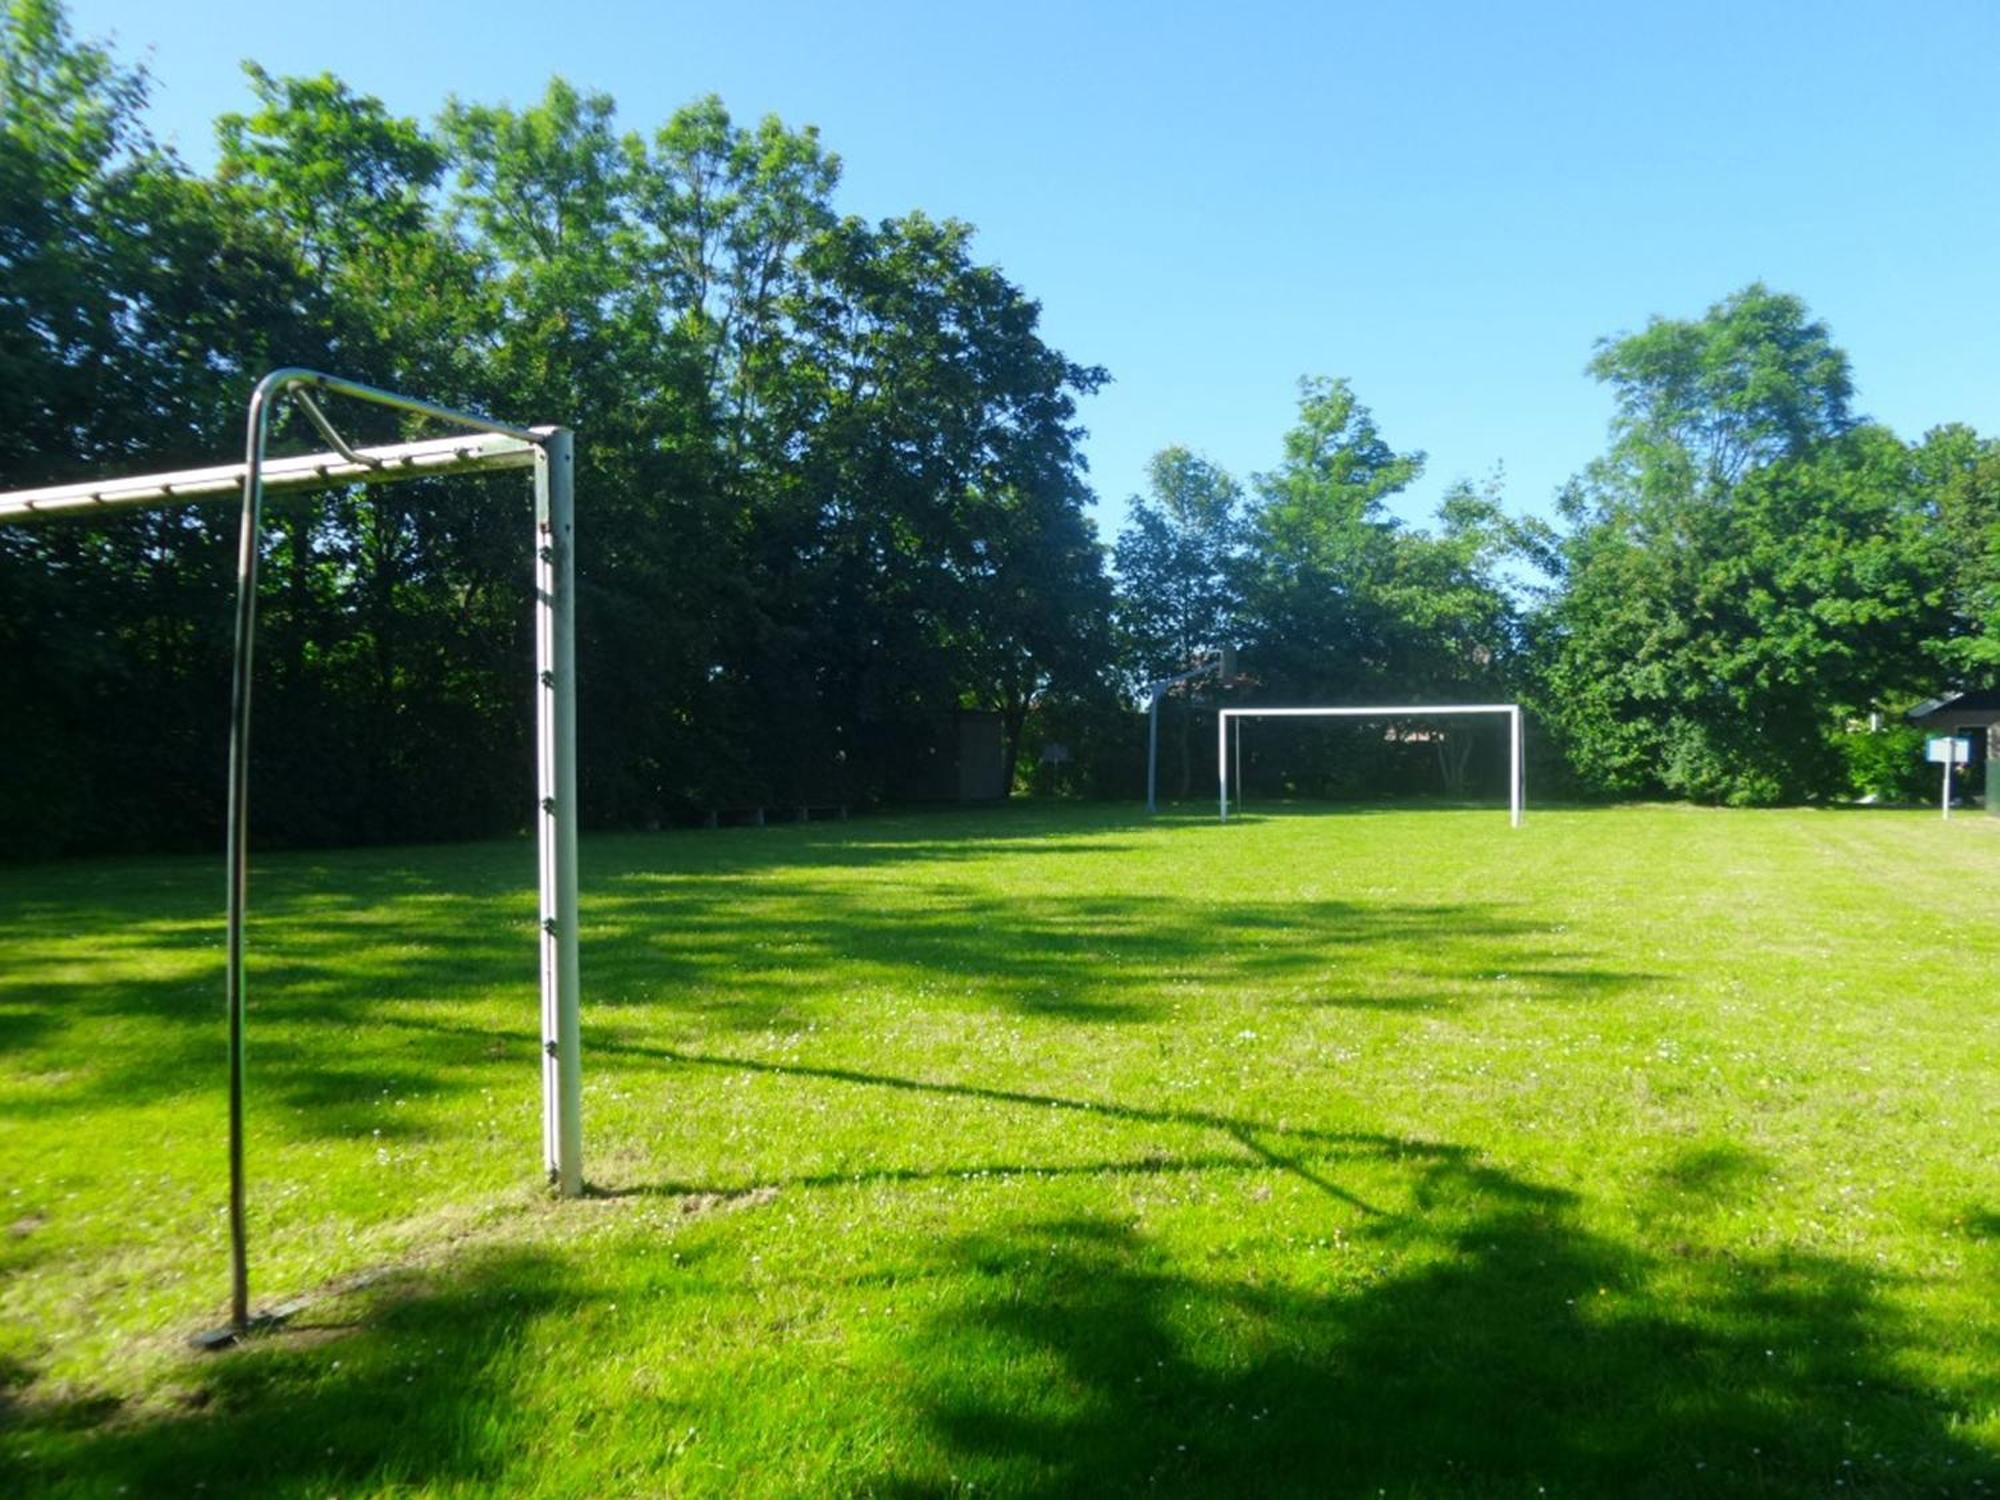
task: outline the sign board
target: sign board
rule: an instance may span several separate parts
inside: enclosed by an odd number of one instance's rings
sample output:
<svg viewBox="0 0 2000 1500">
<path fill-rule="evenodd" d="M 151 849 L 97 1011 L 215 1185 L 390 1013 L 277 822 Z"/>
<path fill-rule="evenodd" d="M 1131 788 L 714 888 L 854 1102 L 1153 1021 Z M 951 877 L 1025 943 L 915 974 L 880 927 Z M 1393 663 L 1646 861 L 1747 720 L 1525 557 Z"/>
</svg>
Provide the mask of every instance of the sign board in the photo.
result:
<svg viewBox="0 0 2000 1500">
<path fill-rule="evenodd" d="M 1945 736 L 1928 738 L 1926 742 L 1926 760 L 1931 763 L 1964 765 L 1972 763 L 1972 743 L 1969 738 Z"/>
</svg>

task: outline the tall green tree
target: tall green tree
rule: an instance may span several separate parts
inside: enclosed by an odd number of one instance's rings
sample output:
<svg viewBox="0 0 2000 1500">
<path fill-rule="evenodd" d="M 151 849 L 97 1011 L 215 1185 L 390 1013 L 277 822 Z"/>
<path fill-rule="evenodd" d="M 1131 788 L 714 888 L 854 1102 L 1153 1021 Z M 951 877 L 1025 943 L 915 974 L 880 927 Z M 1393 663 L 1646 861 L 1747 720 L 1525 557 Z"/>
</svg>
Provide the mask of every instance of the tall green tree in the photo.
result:
<svg viewBox="0 0 2000 1500">
<path fill-rule="evenodd" d="M 1302 380 L 1297 422 L 1285 436 L 1281 463 L 1255 479 L 1257 499 L 1251 513 L 1243 599 L 1258 673 L 1277 693 L 1289 697 L 1335 701 L 1378 679 L 1388 670 L 1393 650 L 1392 617 L 1382 601 L 1383 586 L 1394 572 L 1399 522 L 1386 505 L 1422 474 L 1426 456 L 1422 452 L 1397 453 L 1383 438 L 1371 413 L 1344 379 Z"/>
<path fill-rule="evenodd" d="M 871 704 L 877 733 L 900 742 L 896 726 L 970 705 L 1001 712 L 1011 766 L 1028 710 L 1044 681 L 1076 681 L 1103 612 L 1102 564 L 1087 522 L 1075 401 L 1104 382 L 1104 371 L 1075 364 L 1040 338 L 1038 306 L 995 269 L 972 259 L 970 226 L 916 214 L 872 225 L 846 218 L 816 238 L 806 255 L 807 281 L 788 308 L 798 341 L 789 428 L 804 435 L 788 475 L 790 491 L 806 500 L 811 535 L 796 537 L 785 562 L 812 602 L 794 616 L 797 665 L 825 687 L 822 702 Z M 877 759 L 887 748 L 880 740 L 857 750 Z M 1046 605 L 1025 592 L 1047 586 Z"/>
<path fill-rule="evenodd" d="M 1753 468 L 1782 459 L 1800 458 L 1852 426 L 1852 381 L 1847 357 L 1801 300 L 1753 282 L 1693 320 L 1654 317 L 1642 332 L 1600 342 L 1588 372 L 1611 389 L 1616 402 L 1611 450 L 1593 475 L 1598 485 L 1627 497 L 1687 495 L 1720 499 Z"/>
<path fill-rule="evenodd" d="M 1949 598 L 1949 622 L 1931 648 L 1951 680 L 1982 687 L 2000 683 L 2000 441 L 1981 437 L 1967 425 L 1951 424 L 1931 431 L 1916 453 L 1926 497 L 1925 516 L 1936 528 L 1929 534 L 1940 550 Z"/>
<path fill-rule="evenodd" d="M 1881 701 L 1911 692 L 1928 670 L 1922 646 L 1942 626 L 1938 552 L 1921 515 L 1922 473 L 1909 450 L 1883 428 L 1857 424 L 1849 411 L 1848 361 L 1799 301 L 1753 285 L 1688 323 L 1656 319 L 1645 332 L 1603 347 L 1591 368 L 1619 394 L 1611 449 L 1564 496 L 1568 531 L 1552 554 L 1555 587 L 1537 622 L 1542 708 L 1584 779 L 1608 790 L 1665 792 L 1730 803 L 1759 803 L 1835 794 L 1845 785 L 1837 738 L 1845 724 Z"/>
<path fill-rule="evenodd" d="M 1130 497 L 1128 522 L 1115 543 L 1114 566 L 1119 582 L 1118 615 L 1124 646 L 1141 681 L 1187 670 L 1199 657 L 1233 641 L 1240 615 L 1238 569 L 1244 538 L 1243 493 L 1238 481 L 1209 460 L 1178 445 L 1157 452 L 1148 463 L 1148 494 Z"/>
<path fill-rule="evenodd" d="M 1135 686 L 1184 673 L 1224 645 L 1234 645 L 1241 625 L 1240 566 L 1245 533 L 1242 486 L 1224 470 L 1184 447 L 1172 446 L 1155 453 L 1148 465 L 1148 494 L 1130 497 L 1128 522 L 1115 544 L 1114 565 L 1118 580 L 1117 621 L 1122 652 Z M 1194 699 L 1214 686 L 1206 681 L 1173 692 L 1162 706 L 1172 713 L 1178 797 L 1187 797 L 1192 783 Z"/>
<path fill-rule="evenodd" d="M 70 470 L 118 454 L 119 437 L 107 429 L 93 380 L 117 377 L 119 319 L 126 300 L 120 271 L 129 267 L 130 248 L 115 240 L 126 215 L 105 213 L 114 202 L 138 191 L 138 180 L 166 165 L 144 129 L 142 114 L 148 84 L 142 71 L 123 69 L 105 48 L 75 40 L 60 6 L 51 0 L 12 0 L 0 15 L 0 386 L 15 404 L 8 415 L 12 441 L 0 463 L 0 478 L 13 478 L 28 462 Z"/>
</svg>

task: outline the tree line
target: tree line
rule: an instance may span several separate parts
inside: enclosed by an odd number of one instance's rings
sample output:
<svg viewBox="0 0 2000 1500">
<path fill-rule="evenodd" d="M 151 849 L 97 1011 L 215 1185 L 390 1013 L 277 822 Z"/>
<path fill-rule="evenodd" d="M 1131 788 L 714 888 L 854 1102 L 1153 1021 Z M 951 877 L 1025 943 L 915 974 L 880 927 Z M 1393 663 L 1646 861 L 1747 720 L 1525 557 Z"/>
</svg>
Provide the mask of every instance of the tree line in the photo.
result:
<svg viewBox="0 0 2000 1500">
<path fill-rule="evenodd" d="M 1015 748 L 1031 703 L 1096 690 L 1108 652 L 1109 586 L 1088 518 L 1075 403 L 1106 378 L 1043 340 L 1035 302 L 974 252 L 971 226 L 914 212 L 870 224 L 834 210 L 841 164 L 810 129 L 737 124 L 714 98 L 693 102 L 647 136 L 616 129 L 612 100 L 556 82 L 527 108 L 450 101 L 431 125 L 398 117 L 334 79 L 248 75 L 255 108 L 219 119 L 215 169 L 197 174 L 146 133 L 146 78 L 72 33 L 55 0 L 12 0 L 0 46 L 0 388 L 13 438 L 0 453 L 0 487 L 202 463 L 239 450 L 242 401 L 263 369 L 303 364 L 511 420 L 579 428 L 583 795 L 594 822 L 644 825 L 693 806 L 869 800 L 896 786 L 939 718 L 965 706 L 999 713 Z M 257 825 L 280 842 L 462 836 L 518 826 L 527 764 L 527 498 L 519 483 L 455 480 L 273 503 L 258 690 Z M 201 843 L 217 825 L 232 519 L 227 506 L 189 506 L 101 524 L 0 530 L 0 693 L 7 703 L 0 846 L 32 850 Z M 342 412 L 355 438 L 394 439 L 380 418 Z M 297 425 L 278 441 L 323 446 Z"/>
<path fill-rule="evenodd" d="M 218 119 L 214 168 L 197 173 L 147 131 L 145 74 L 73 33 L 58 0 L 9 0 L 0 25 L 0 388 L 13 438 L 0 452 L 0 488 L 201 464 L 237 450 L 247 388 L 271 366 L 311 365 L 507 419 L 578 427 L 582 791 L 592 823 L 642 827 L 718 806 L 893 799 L 962 709 L 998 715 L 1011 779 L 1054 740 L 1073 747 L 1068 786 L 1121 793 L 1138 774 L 1131 693 L 1226 640 L 1240 644 L 1246 677 L 1226 691 L 1300 701 L 1522 696 L 1576 788 L 1755 802 L 1888 789 L 1902 762 L 1850 732 L 1870 712 L 2000 665 L 2000 451 L 1963 426 L 1908 443 L 1852 414 L 1847 360 L 1798 301 L 1752 286 L 1691 322 L 1662 321 L 1601 347 L 1591 369 L 1619 399 L 1609 450 L 1565 491 L 1553 521 L 1508 514 L 1499 482 L 1453 485 L 1430 527 L 1399 525 L 1387 505 L 1422 474 L 1424 455 L 1393 450 L 1346 381 L 1308 380 L 1275 467 L 1243 484 L 1183 446 L 1164 450 L 1110 547 L 1092 525 L 1078 405 L 1110 377 L 1049 345 L 1033 298 L 976 255 L 971 226 L 917 211 L 871 223 L 836 211 L 841 163 L 812 129 L 735 121 L 715 98 L 694 101 L 648 134 L 619 129 L 611 99 L 557 82 L 524 108 L 450 100 L 430 123 L 400 117 L 336 79 L 247 74 L 251 108 Z M 261 834 L 289 844 L 471 836 L 518 828 L 527 778 L 527 499 L 518 480 L 453 479 L 273 500 L 266 546 L 255 796 Z M 219 825 L 234 521 L 230 506 L 192 505 L 88 523 L 0 528 L 0 845 L 9 854 L 206 845 Z M 1472 742 L 1433 736 L 1353 755 L 1300 741 L 1287 789 L 1338 794 L 1382 773 L 1462 787 Z M 395 440 L 393 418 L 342 413 L 355 440 Z M 1175 701 L 1185 776 L 1192 699 Z M 280 429 L 278 448 L 321 446 L 305 428 Z"/>
<path fill-rule="evenodd" d="M 1344 381 L 1307 382 L 1279 464 L 1248 487 L 1181 447 L 1163 450 L 1117 544 L 1122 638 L 1142 674 L 1157 674 L 1224 640 L 1242 640 L 1259 689 L 1294 702 L 1411 702 L 1518 697 L 1534 711 L 1545 762 L 1571 792 L 1672 796 L 1738 805 L 1862 796 L 1919 796 L 1928 775 L 1902 711 L 1945 687 L 2000 680 L 2000 445 L 1962 424 L 1942 425 L 1911 442 L 1853 412 L 1850 360 L 1799 299 L 1753 283 L 1691 319 L 1654 318 L 1642 331 L 1601 342 L 1588 369 L 1616 398 L 1608 450 L 1563 488 L 1551 520 L 1507 515 L 1494 485 L 1452 485 L 1429 528 L 1403 526 L 1383 503 L 1421 475 L 1424 454 L 1393 452 Z M 1287 748 L 1287 790 L 1325 790 L 1337 776 L 1380 778 L 1398 753 L 1376 730 L 1315 763 L 1307 744 Z M 1443 785 L 1461 773 L 1444 757 Z"/>
</svg>

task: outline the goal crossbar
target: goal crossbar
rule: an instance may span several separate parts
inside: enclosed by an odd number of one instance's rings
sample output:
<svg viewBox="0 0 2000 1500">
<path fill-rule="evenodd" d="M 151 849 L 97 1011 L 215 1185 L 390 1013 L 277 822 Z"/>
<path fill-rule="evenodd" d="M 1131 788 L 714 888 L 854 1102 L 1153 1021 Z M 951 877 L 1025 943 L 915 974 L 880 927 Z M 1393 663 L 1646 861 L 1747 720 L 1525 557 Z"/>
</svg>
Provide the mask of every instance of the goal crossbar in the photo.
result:
<svg viewBox="0 0 2000 1500">
<path fill-rule="evenodd" d="M 266 459 L 260 473 L 264 491 L 310 491 L 363 483 L 383 483 L 427 477 L 533 467 L 540 443 L 556 429 L 539 427 L 523 438 L 490 432 L 352 449 L 346 456 L 332 451 Z M 238 463 L 197 469 L 35 488 L 0 494 L 0 523 L 29 521 L 49 517 L 145 509 L 181 502 L 241 496 L 249 465 Z"/>
<path fill-rule="evenodd" d="M 1219 820 L 1228 821 L 1230 797 L 1230 723 L 1252 718 L 1417 718 L 1494 715 L 1505 716 L 1509 726 L 1509 825 L 1520 827 L 1524 808 L 1524 767 L 1522 751 L 1522 719 L 1519 704 L 1254 707 L 1221 709 L 1218 718 Z"/>
<path fill-rule="evenodd" d="M 175 472 L 41 487 L 0 494 L 0 525 L 133 510 L 234 496 L 241 500 L 229 760 L 225 997 L 229 1036 L 229 1113 L 231 1320 L 229 1328 L 200 1341 L 215 1348 L 250 1328 L 244 1170 L 245 936 L 248 884 L 249 733 L 262 501 L 267 490 L 304 491 L 454 474 L 531 469 L 533 482 L 532 572 L 536 769 L 544 1166 L 557 1191 L 566 1198 L 582 1193 L 580 992 L 578 941 L 573 438 L 566 428 L 513 426 L 321 372 L 284 367 L 260 379 L 249 400 L 244 462 Z M 447 437 L 356 448 L 346 442 L 314 400 L 331 394 L 461 428 Z M 274 458 L 265 456 L 273 410 L 287 397 L 310 420 L 332 451 Z"/>
</svg>

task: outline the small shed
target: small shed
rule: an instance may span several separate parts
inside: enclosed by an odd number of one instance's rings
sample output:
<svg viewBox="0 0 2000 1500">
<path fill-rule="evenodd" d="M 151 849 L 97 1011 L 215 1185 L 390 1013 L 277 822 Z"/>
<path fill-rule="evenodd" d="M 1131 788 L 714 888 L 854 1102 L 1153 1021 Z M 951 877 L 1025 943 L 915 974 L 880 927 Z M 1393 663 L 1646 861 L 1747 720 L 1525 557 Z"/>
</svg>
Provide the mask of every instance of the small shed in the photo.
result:
<svg viewBox="0 0 2000 1500">
<path fill-rule="evenodd" d="M 1910 709 L 1908 719 L 1933 733 L 1973 739 L 1976 763 L 1983 759 L 1984 802 L 1989 813 L 2000 816 L 2000 689 L 1981 689 L 1948 693 Z M 1977 747 L 1984 745 L 1983 758 Z"/>
<path fill-rule="evenodd" d="M 890 795 L 896 801 L 973 803 L 1003 800 L 1007 793 L 1004 723 L 998 712 L 961 709 L 934 717 L 912 729 L 903 748 L 903 773 L 890 781 Z"/>
</svg>

